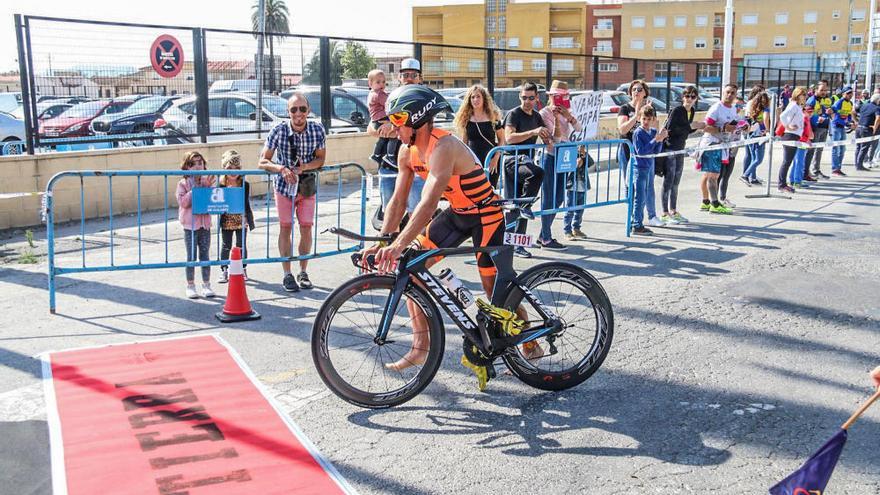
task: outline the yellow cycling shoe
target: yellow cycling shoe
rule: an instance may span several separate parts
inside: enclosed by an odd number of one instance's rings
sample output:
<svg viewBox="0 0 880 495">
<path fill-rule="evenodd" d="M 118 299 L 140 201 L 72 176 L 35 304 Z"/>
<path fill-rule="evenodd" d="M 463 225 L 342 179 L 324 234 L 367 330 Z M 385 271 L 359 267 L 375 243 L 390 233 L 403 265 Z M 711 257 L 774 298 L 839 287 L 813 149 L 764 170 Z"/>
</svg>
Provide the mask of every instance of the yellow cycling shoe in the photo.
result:
<svg viewBox="0 0 880 495">
<path fill-rule="evenodd" d="M 522 330 L 526 328 L 526 323 L 519 318 L 516 313 L 505 309 L 497 307 L 481 299 L 477 299 L 478 308 L 489 316 L 501 325 L 502 332 L 508 335 L 518 335 Z"/>
<path fill-rule="evenodd" d="M 468 360 L 466 356 L 462 356 L 461 360 L 461 364 L 472 371 L 473 371 L 477 378 L 479 391 L 483 391 L 487 388 L 487 384 L 489 377 L 487 368 L 482 366 L 478 366 L 472 363 Z"/>
</svg>

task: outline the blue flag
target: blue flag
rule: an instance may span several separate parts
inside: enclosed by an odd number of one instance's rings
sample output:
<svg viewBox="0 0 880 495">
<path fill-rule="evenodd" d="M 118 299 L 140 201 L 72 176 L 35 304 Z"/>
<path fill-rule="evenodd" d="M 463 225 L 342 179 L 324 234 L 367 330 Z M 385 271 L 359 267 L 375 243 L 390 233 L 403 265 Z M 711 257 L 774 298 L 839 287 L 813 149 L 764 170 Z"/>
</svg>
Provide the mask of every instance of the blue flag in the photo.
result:
<svg viewBox="0 0 880 495">
<path fill-rule="evenodd" d="M 769 490 L 770 495 L 823 495 L 827 484 L 837 463 L 847 439 L 847 430 L 842 429 L 830 439 L 797 470 Z"/>
</svg>

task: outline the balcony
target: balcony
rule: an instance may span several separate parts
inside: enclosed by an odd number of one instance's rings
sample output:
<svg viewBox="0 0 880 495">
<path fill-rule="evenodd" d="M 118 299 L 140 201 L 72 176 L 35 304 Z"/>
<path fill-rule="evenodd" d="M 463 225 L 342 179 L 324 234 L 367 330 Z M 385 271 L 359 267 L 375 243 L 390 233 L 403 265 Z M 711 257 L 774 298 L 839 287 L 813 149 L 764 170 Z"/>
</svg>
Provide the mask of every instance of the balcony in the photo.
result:
<svg viewBox="0 0 880 495">
<path fill-rule="evenodd" d="M 594 26 L 592 32 L 594 39 L 602 39 L 613 38 L 614 34 L 614 28 L 603 28 Z"/>
<path fill-rule="evenodd" d="M 613 57 L 613 50 L 605 47 L 599 47 L 597 46 L 592 48 L 592 56 L 609 57 Z"/>
</svg>

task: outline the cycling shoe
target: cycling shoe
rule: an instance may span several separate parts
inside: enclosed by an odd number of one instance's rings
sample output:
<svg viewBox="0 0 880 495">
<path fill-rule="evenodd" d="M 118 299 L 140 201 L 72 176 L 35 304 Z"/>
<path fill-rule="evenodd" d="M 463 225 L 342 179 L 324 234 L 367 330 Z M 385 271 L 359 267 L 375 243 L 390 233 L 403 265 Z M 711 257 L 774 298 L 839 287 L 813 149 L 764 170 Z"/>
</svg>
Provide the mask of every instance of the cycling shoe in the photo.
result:
<svg viewBox="0 0 880 495">
<path fill-rule="evenodd" d="M 479 391 L 483 392 L 487 387 L 487 383 L 489 379 L 489 373 L 487 367 L 479 366 L 472 363 L 468 360 L 466 356 L 462 356 L 461 360 L 461 364 L 472 371 L 473 371 L 477 378 Z"/>
</svg>

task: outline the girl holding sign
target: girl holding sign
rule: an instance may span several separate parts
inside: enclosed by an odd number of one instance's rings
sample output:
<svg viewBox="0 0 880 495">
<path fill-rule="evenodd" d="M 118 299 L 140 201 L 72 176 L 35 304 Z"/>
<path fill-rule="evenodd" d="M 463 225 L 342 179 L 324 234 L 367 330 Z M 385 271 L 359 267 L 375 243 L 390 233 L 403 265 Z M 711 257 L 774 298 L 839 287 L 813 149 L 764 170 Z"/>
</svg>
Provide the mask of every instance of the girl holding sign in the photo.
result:
<svg viewBox="0 0 880 495">
<path fill-rule="evenodd" d="M 251 230 L 255 228 L 254 216 L 249 201 L 250 187 L 248 182 L 243 175 L 225 175 L 220 177 L 220 187 L 243 187 L 244 195 L 245 215 L 233 213 L 225 213 L 220 216 L 219 223 L 221 230 L 222 244 L 220 256 L 222 260 L 228 260 L 233 243 L 233 237 L 235 237 L 235 245 L 242 249 L 242 256 L 247 259 L 246 232 L 244 226 Z M 236 150 L 228 150 L 222 155 L 221 164 L 224 170 L 241 170 L 241 157 Z M 228 282 L 227 265 L 222 265 L 219 283 L 223 284 Z M 246 263 L 243 278 L 247 280 Z"/>
<path fill-rule="evenodd" d="M 178 215 L 179 221 L 184 230 L 184 239 L 188 262 L 196 261 L 196 251 L 199 261 L 210 261 L 211 218 L 210 214 L 192 214 L 192 190 L 197 187 L 214 187 L 216 183 L 215 177 L 209 176 L 184 176 L 178 183 L 176 192 L 178 204 Z M 204 158 L 199 152 L 194 151 L 186 154 L 181 165 L 181 170 L 201 171 L 206 169 L 206 162 Z M 201 266 L 202 280 L 202 296 L 208 298 L 216 296 L 210 285 L 210 266 Z M 185 267 L 187 281 L 186 296 L 191 299 L 195 299 L 199 297 L 194 281 L 194 267 Z"/>
</svg>

